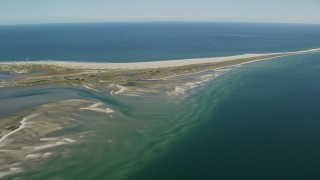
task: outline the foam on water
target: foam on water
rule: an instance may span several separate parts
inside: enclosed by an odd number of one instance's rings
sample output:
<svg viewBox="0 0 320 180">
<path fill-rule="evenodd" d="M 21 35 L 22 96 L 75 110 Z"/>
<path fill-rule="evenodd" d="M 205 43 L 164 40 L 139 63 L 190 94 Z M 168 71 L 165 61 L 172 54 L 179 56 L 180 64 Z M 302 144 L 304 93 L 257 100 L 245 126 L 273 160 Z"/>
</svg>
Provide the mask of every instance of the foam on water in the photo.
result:
<svg viewBox="0 0 320 180">
<path fill-rule="evenodd" d="M 186 92 L 195 88 L 201 86 L 205 85 L 208 81 L 210 81 L 214 79 L 220 75 L 232 69 L 230 68 L 220 68 L 222 69 L 215 70 L 205 71 L 198 73 L 191 74 L 185 75 L 180 76 L 180 77 L 187 76 L 199 76 L 198 81 L 188 82 L 185 83 L 181 85 L 174 87 L 174 89 L 173 91 L 169 91 L 166 93 L 170 96 L 174 95 L 175 96 L 183 95 L 187 93 Z M 198 75 L 199 74 L 201 75 Z"/>
</svg>

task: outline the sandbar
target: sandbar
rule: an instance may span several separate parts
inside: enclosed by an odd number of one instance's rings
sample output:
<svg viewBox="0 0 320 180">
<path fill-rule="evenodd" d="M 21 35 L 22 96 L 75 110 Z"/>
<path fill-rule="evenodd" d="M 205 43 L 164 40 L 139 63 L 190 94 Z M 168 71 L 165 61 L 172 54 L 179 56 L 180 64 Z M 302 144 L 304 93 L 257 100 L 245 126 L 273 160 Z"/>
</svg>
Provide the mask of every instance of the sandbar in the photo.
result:
<svg viewBox="0 0 320 180">
<path fill-rule="evenodd" d="M 93 87 L 102 82 L 109 84 L 114 83 L 153 79 L 159 79 L 186 74 L 189 74 L 231 66 L 258 61 L 271 59 L 279 57 L 301 54 L 316 53 L 320 52 L 320 48 L 314 49 L 301 51 L 277 53 L 257 54 L 248 54 L 223 57 L 218 57 L 164 61 L 142 62 L 118 63 L 77 62 L 67 61 L 31 61 L 9 62 L 0 62 L 0 72 L 14 72 L 18 74 L 16 77 L 4 82 L 0 82 L 0 87 L 24 86 L 45 85 L 54 85 L 58 84 L 69 85 L 92 85 Z M 18 75 L 23 73 L 23 75 Z"/>
</svg>

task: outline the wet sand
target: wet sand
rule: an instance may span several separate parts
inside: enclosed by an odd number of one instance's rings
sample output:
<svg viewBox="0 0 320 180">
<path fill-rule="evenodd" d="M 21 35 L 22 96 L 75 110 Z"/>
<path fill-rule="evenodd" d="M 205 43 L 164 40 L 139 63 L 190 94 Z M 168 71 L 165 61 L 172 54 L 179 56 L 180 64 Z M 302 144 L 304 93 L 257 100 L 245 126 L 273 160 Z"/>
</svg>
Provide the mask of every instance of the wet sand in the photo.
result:
<svg viewBox="0 0 320 180">
<path fill-rule="evenodd" d="M 320 52 L 320 48 L 306 51 L 266 54 L 256 54 L 217 58 L 210 58 L 194 60 L 179 60 L 144 63 L 113 64 L 107 63 L 84 63 L 62 62 L 29 62 L 7 63 L 0 63 L 0 72 L 16 72 L 17 75 L 0 83 L 0 87 L 48 85 L 64 85 L 81 86 L 91 91 L 101 91 L 101 87 L 108 87 L 112 95 L 124 94 L 133 96 L 145 93 L 155 93 L 161 90 L 168 95 L 178 95 L 183 94 L 188 89 L 215 78 L 225 67 L 258 61 L 271 59 L 284 56 Z M 75 124 L 75 120 L 82 112 L 89 112 L 100 113 L 104 118 L 112 119 L 114 115 L 114 110 L 109 108 L 99 101 L 95 102 L 78 100 L 70 100 L 43 105 L 23 112 L 18 115 L 7 117 L 2 119 L 1 124 L 4 129 L 0 129 L 0 154 L 7 158 L 0 162 L 0 176 L 20 172 L 19 165 L 14 163 L 19 162 L 37 159 L 45 159 L 55 154 L 50 149 L 61 145 L 72 144 L 81 138 L 82 134 L 70 134 L 62 136 L 50 136 L 50 133 L 58 131 L 71 124 Z M 71 113 L 76 118 L 70 118 Z M 106 142 L 112 142 L 109 138 Z M 192 73 L 192 77 L 187 76 Z M 46 119 L 45 123 L 42 119 Z"/>
</svg>

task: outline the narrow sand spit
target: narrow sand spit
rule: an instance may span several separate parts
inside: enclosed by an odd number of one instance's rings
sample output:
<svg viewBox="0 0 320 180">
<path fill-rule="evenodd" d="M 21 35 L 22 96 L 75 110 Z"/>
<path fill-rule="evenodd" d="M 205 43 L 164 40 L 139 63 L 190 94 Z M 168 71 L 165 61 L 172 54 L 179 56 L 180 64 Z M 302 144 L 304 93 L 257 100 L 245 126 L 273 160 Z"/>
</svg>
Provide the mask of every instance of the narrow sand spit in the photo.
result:
<svg viewBox="0 0 320 180">
<path fill-rule="evenodd" d="M 218 63 L 250 58 L 257 58 L 261 57 L 262 59 L 267 56 L 284 56 L 300 54 L 311 53 L 316 52 L 320 52 L 320 48 L 314 49 L 302 51 L 290 52 L 277 53 L 259 54 L 248 54 L 232 56 L 222 57 L 203 58 L 193 59 L 175 60 L 163 61 L 143 62 L 121 63 L 104 63 L 84 62 L 62 61 L 32 61 L 6 62 L 0 64 L 13 64 L 20 65 L 18 64 L 29 65 L 52 65 L 65 67 L 75 69 L 98 69 L 96 70 L 103 69 L 143 69 L 158 68 L 175 67 L 182 66 L 199 64 L 214 63 Z"/>
</svg>

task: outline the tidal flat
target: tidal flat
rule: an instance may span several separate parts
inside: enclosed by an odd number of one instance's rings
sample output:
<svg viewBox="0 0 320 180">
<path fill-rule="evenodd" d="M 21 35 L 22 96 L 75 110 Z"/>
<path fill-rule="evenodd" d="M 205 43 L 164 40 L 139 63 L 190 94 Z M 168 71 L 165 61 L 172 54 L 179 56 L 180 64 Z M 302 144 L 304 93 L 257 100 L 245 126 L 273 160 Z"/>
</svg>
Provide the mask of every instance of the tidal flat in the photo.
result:
<svg viewBox="0 0 320 180">
<path fill-rule="evenodd" d="M 186 107 L 181 107 L 184 101 L 183 97 L 189 89 L 200 86 L 226 72 L 230 67 L 252 62 L 299 54 L 316 53 L 320 49 L 287 53 L 281 53 L 229 60 L 218 62 L 202 63 L 170 67 L 125 69 L 109 68 L 84 68 L 74 64 L 66 66 L 42 62 L 22 63 L 1 63 L 0 71 L 5 72 L 5 78 L 0 82 L 2 114 L 0 118 L 0 153 L 3 158 L 0 162 L 0 176 L 23 173 L 27 168 L 29 172 L 34 172 L 33 167 L 38 167 L 42 161 L 51 157 L 60 158 L 71 155 L 73 149 L 63 148 L 68 144 L 81 149 L 75 151 L 79 154 L 88 153 L 95 147 L 89 147 L 96 137 L 113 152 L 115 156 L 110 158 L 108 174 L 104 177 L 117 178 L 122 178 L 139 164 L 143 164 L 144 160 L 138 154 L 144 154 L 144 158 L 152 158 L 165 151 L 168 144 L 183 135 L 188 129 L 194 125 L 193 118 L 199 116 L 201 109 L 196 113 L 187 111 Z M 133 154 L 127 157 L 124 156 L 128 147 L 132 147 Z M 29 178 L 35 177 L 40 178 L 41 174 L 30 173 Z M 85 147 L 77 142 L 87 141 Z M 163 121 L 153 121 L 154 117 Z M 194 106 L 189 101 L 187 106 Z M 28 167 L 28 163 L 33 165 Z M 132 139 L 128 140 L 129 135 Z"/>
</svg>

